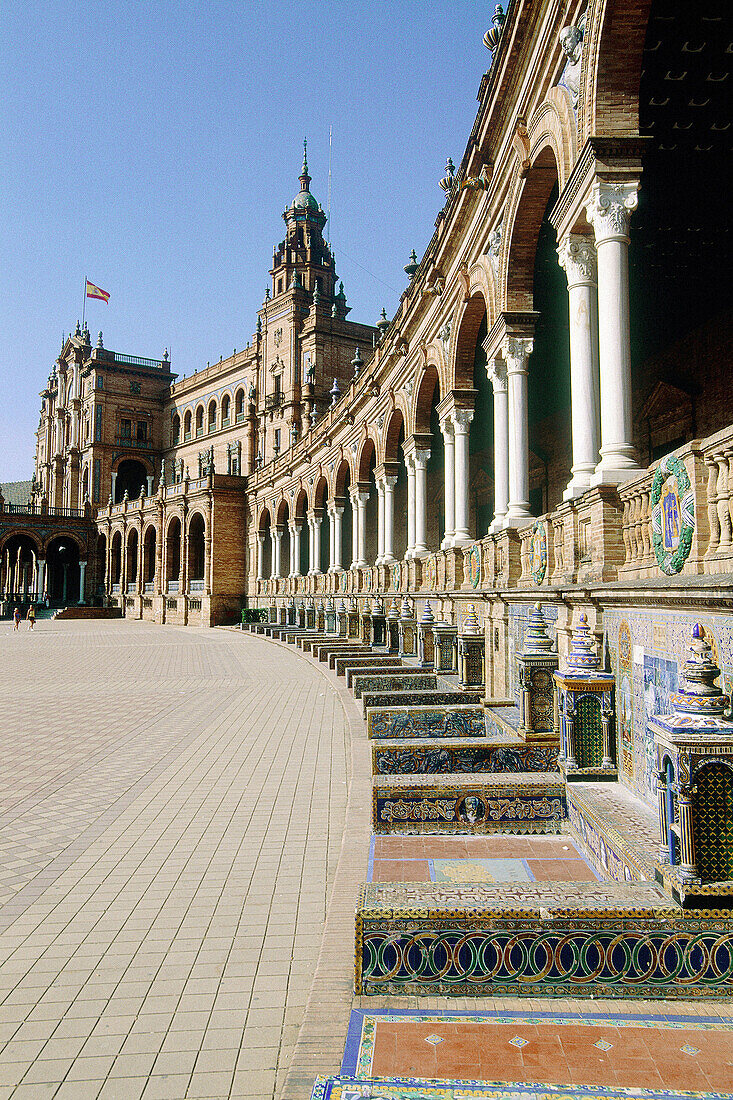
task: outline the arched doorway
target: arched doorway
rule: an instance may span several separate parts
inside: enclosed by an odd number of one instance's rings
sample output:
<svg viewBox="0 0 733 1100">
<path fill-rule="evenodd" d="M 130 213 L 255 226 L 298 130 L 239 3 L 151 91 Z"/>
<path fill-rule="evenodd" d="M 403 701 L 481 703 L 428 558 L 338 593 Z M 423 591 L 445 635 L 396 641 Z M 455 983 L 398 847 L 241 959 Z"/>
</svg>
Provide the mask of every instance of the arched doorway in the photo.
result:
<svg viewBox="0 0 733 1100">
<path fill-rule="evenodd" d="M 151 524 L 145 531 L 143 549 L 143 581 L 145 594 L 154 592 L 154 587 L 156 564 L 156 528 Z"/>
<path fill-rule="evenodd" d="M 367 499 L 364 505 L 364 530 L 363 534 L 364 556 L 364 562 L 369 565 L 375 562 L 378 551 L 378 496 L 375 477 L 376 459 L 376 448 L 372 439 L 367 437 L 362 448 L 359 465 L 358 478 L 358 488 L 360 493 L 367 494 Z"/>
<path fill-rule="evenodd" d="M 272 565 L 273 561 L 271 527 L 271 519 L 269 509 L 265 508 L 261 513 L 258 531 L 258 552 L 260 556 L 261 567 L 257 574 L 262 578 L 267 579 L 272 576 Z"/>
<path fill-rule="evenodd" d="M 308 573 L 309 565 L 309 530 L 307 516 L 307 493 L 301 489 L 296 499 L 294 513 L 295 525 L 300 528 L 298 555 L 296 566 L 299 575 L 303 576 Z"/>
<path fill-rule="evenodd" d="M 415 432 L 420 438 L 429 442 L 430 456 L 427 463 L 427 488 L 426 493 L 428 504 L 426 519 L 426 544 L 429 551 L 433 552 L 439 550 L 445 534 L 445 459 L 444 444 L 437 409 L 441 399 L 438 371 L 434 365 L 429 365 L 423 374 L 419 384 L 416 405 Z"/>
<path fill-rule="evenodd" d="M 127 539 L 126 566 L 126 591 L 129 593 L 135 591 L 137 586 L 138 572 L 138 561 L 139 539 L 137 528 L 132 528 L 129 533 Z"/>
<path fill-rule="evenodd" d="M 174 593 L 179 591 L 181 567 L 181 523 L 178 516 L 173 516 L 168 525 L 166 535 L 166 580 L 167 592 Z"/>
<path fill-rule="evenodd" d="M 80 571 L 79 564 L 80 558 L 79 547 L 75 540 L 64 536 L 59 536 L 51 541 L 47 549 L 46 557 L 48 578 L 47 589 L 50 606 L 63 607 L 78 603 L 80 599 Z"/>
<path fill-rule="evenodd" d="M 330 526 L 327 513 L 328 501 L 328 485 L 326 479 L 322 476 L 315 485 L 313 511 L 316 518 L 317 527 L 314 543 L 314 560 L 310 568 L 316 573 L 325 572 L 329 567 L 331 558 L 330 535 Z"/>
<path fill-rule="evenodd" d="M 202 514 L 197 511 L 190 519 L 188 530 L 188 583 L 189 591 L 202 591 L 204 587 L 206 559 L 205 552 L 205 523 Z"/>
<path fill-rule="evenodd" d="M 43 595 L 37 592 L 38 582 L 38 548 L 35 542 L 27 536 L 18 534 L 8 539 L 3 548 L 0 560 L 2 571 L 0 579 L 0 591 L 7 600 L 17 605 L 39 600 Z"/>
<path fill-rule="evenodd" d="M 121 579 L 122 547 L 122 534 L 118 531 L 113 534 L 111 542 L 110 559 L 111 574 L 110 579 L 111 588 L 112 592 L 120 591 Z"/>
<path fill-rule="evenodd" d="M 105 593 L 107 558 L 107 540 L 105 534 L 100 534 L 97 540 L 95 555 L 94 559 L 95 575 L 94 580 L 96 598 L 102 598 Z"/>
<path fill-rule="evenodd" d="M 116 473 L 113 498 L 114 503 L 120 503 L 124 498 L 126 492 L 129 500 L 139 499 L 143 487 L 147 485 L 147 470 L 143 463 L 134 459 L 125 459 L 119 463 Z"/>
</svg>

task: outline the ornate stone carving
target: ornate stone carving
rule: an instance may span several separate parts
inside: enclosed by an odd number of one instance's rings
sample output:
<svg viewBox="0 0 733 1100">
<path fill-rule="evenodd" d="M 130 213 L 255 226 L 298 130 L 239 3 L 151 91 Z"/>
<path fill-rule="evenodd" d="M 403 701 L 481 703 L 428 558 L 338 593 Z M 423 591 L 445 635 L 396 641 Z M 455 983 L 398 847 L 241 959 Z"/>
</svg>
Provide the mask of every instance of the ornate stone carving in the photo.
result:
<svg viewBox="0 0 733 1100">
<path fill-rule="evenodd" d="M 503 342 L 502 348 L 507 365 L 508 374 L 527 372 L 527 361 L 533 350 L 533 339 L 526 337 L 514 337 L 506 336 Z"/>
<path fill-rule="evenodd" d="M 493 268 L 495 275 L 498 273 L 503 230 L 503 220 L 490 232 L 487 253 Z"/>
<path fill-rule="evenodd" d="M 565 270 L 569 286 L 580 284 L 597 284 L 597 257 L 594 242 L 587 236 L 576 234 L 570 234 L 561 243 L 557 250 L 559 263 Z"/>
<path fill-rule="evenodd" d="M 508 386 L 506 362 L 499 358 L 495 358 L 487 361 L 487 374 L 492 384 L 494 394 L 501 392 L 507 392 Z"/>
<path fill-rule="evenodd" d="M 567 26 L 560 31 L 559 41 L 567 60 L 559 82 L 559 86 L 566 88 L 571 97 L 573 109 L 577 112 L 580 97 L 582 54 L 586 16 L 584 12 L 575 26 Z"/>
<path fill-rule="evenodd" d="M 474 416 L 474 411 L 471 409 L 457 409 L 452 412 L 451 416 L 455 429 L 460 429 L 467 432 Z"/>
<path fill-rule="evenodd" d="M 603 182 L 596 183 L 593 187 L 592 196 L 586 208 L 587 219 L 593 227 L 597 245 L 606 240 L 616 238 L 628 238 L 630 216 L 638 204 L 638 182 L 612 184 Z"/>
</svg>

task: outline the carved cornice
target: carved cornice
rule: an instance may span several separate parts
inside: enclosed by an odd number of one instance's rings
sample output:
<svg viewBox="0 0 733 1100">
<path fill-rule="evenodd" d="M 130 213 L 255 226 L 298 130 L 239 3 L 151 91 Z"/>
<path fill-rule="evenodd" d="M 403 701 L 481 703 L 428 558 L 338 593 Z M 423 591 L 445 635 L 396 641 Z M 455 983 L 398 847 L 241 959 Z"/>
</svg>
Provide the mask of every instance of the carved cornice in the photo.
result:
<svg viewBox="0 0 733 1100">
<path fill-rule="evenodd" d="M 620 183 L 630 179 L 638 179 L 642 158 L 650 146 L 651 138 L 639 136 L 623 137 L 601 136 L 589 138 L 582 149 L 567 183 L 548 218 L 560 237 L 566 230 L 572 230 L 576 224 L 584 222 L 583 210 L 588 200 L 593 183 L 599 180 Z"/>
</svg>

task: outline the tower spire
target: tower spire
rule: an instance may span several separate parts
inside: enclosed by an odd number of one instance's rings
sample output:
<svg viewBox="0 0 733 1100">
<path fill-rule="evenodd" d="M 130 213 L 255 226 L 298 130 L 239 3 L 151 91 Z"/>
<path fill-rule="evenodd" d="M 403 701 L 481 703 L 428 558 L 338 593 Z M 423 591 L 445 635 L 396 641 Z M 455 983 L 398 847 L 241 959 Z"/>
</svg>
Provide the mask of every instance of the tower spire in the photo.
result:
<svg viewBox="0 0 733 1100">
<path fill-rule="evenodd" d="M 311 178 L 308 172 L 307 153 L 307 138 L 304 138 L 303 145 L 303 163 L 300 177 L 301 191 L 309 191 Z"/>
</svg>

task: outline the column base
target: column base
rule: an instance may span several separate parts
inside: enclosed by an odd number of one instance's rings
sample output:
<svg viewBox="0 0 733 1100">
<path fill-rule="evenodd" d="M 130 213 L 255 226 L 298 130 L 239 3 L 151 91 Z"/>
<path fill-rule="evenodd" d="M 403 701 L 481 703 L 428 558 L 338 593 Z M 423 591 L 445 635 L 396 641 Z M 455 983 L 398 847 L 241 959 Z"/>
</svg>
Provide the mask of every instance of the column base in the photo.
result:
<svg viewBox="0 0 733 1100">
<path fill-rule="evenodd" d="M 526 526 L 535 518 L 526 507 L 517 505 L 513 509 L 511 505 L 504 519 L 502 529 L 515 528 Z"/>
<path fill-rule="evenodd" d="M 446 534 L 441 542 L 440 547 L 441 550 L 452 548 L 453 544 L 453 534 Z"/>
<path fill-rule="evenodd" d="M 453 548 L 457 548 L 471 544 L 474 541 L 467 531 L 460 531 L 455 533 L 452 544 Z"/>
<path fill-rule="evenodd" d="M 431 553 L 425 544 L 420 546 L 416 546 L 413 551 L 413 558 L 418 559 L 422 559 L 426 557 Z"/>
<path fill-rule="evenodd" d="M 590 487 L 596 487 L 602 485 L 618 485 L 630 480 L 644 471 L 635 460 L 633 449 L 629 448 L 622 451 L 616 451 L 605 454 L 601 453 L 601 459 L 590 478 Z"/>
<path fill-rule="evenodd" d="M 328 574 L 335 574 L 343 572 L 343 566 L 337 565 L 339 566 L 330 566 L 328 570 Z"/>
<path fill-rule="evenodd" d="M 571 501 L 579 499 L 586 492 L 591 488 L 591 479 L 593 475 L 593 471 L 578 478 L 574 476 L 568 484 L 563 493 L 563 501 Z"/>
<path fill-rule="evenodd" d="M 352 562 L 350 569 L 364 569 L 369 568 L 368 563 L 364 560 L 359 560 Z"/>
<path fill-rule="evenodd" d="M 506 513 L 503 513 L 494 517 L 488 529 L 488 534 L 496 533 L 504 529 L 505 525 Z"/>
</svg>

